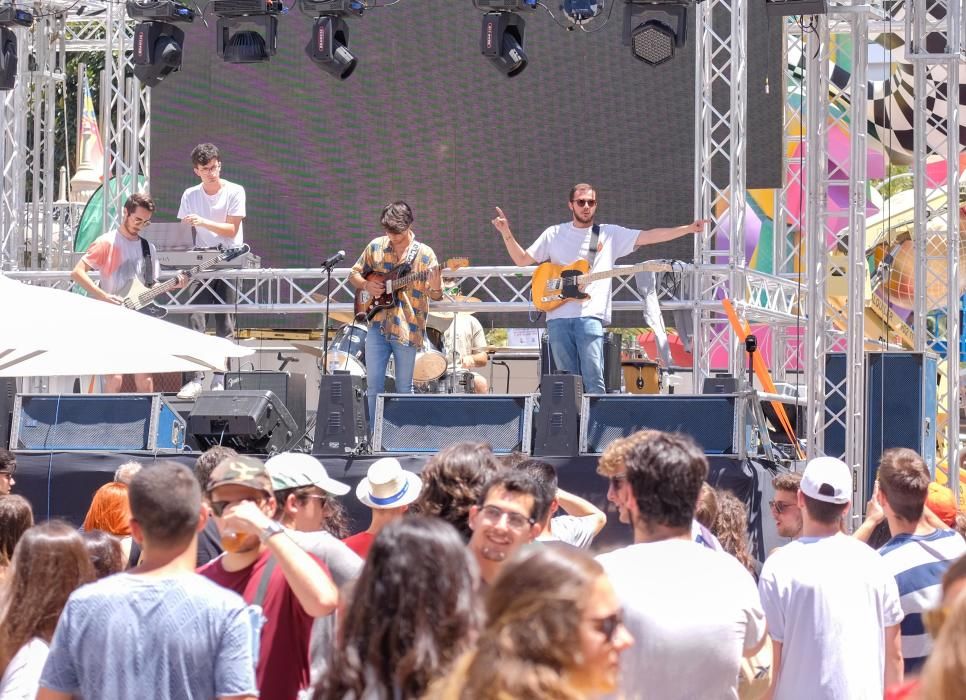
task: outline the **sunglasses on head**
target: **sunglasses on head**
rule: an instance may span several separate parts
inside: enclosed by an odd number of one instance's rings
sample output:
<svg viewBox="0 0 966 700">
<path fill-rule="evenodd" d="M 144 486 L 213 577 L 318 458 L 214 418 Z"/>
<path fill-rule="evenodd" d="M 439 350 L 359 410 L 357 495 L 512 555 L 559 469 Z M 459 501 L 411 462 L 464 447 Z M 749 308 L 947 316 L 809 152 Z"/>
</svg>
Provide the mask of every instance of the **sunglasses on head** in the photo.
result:
<svg viewBox="0 0 966 700">
<path fill-rule="evenodd" d="M 574 204 L 579 207 L 583 207 L 585 206 L 590 207 L 594 207 L 596 204 L 596 199 L 586 199 L 580 198 L 573 200 Z"/>
<path fill-rule="evenodd" d="M 602 633 L 608 642 L 613 643 L 615 635 L 620 627 L 623 623 L 623 616 L 621 612 L 617 612 L 613 614 L 602 618 L 598 618 L 591 620 L 595 628 Z"/>
</svg>

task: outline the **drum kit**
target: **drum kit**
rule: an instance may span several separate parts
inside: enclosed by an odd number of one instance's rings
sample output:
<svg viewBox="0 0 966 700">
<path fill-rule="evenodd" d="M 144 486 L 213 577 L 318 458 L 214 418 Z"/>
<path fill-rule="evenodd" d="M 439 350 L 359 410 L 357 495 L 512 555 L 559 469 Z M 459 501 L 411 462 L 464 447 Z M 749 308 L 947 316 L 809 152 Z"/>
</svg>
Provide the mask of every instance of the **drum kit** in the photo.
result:
<svg viewBox="0 0 966 700">
<path fill-rule="evenodd" d="M 422 349 L 417 353 L 413 374 L 414 393 L 473 393 L 472 372 L 461 368 L 461 356 L 453 349 L 447 349 L 444 344 L 444 333 L 455 317 L 454 312 L 438 312 L 430 311 Z M 305 343 L 293 342 L 293 346 L 322 360 L 328 373 L 344 372 L 354 376 L 366 377 L 365 344 L 369 329 L 366 324 L 355 319 L 351 313 L 331 312 L 330 318 L 344 324 L 337 330 L 325 356 L 318 347 Z M 395 385 L 394 358 L 390 357 L 386 375 L 386 391 L 391 393 Z M 453 295 L 452 301 L 480 301 L 476 298 Z"/>
</svg>

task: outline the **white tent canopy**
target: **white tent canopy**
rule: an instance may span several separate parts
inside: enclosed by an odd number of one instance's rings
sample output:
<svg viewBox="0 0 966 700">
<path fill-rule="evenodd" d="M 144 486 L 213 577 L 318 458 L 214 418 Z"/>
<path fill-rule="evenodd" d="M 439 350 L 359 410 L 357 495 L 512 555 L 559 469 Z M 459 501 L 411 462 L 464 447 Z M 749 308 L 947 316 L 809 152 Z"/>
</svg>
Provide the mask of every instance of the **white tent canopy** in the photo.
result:
<svg viewBox="0 0 966 700">
<path fill-rule="evenodd" d="M 118 306 L 61 290 L 24 284 L 0 274 L 0 377 L 121 374 L 205 370 L 227 370 L 227 359 L 250 356 L 255 350 L 239 346 L 228 340 L 210 336 Z"/>
</svg>

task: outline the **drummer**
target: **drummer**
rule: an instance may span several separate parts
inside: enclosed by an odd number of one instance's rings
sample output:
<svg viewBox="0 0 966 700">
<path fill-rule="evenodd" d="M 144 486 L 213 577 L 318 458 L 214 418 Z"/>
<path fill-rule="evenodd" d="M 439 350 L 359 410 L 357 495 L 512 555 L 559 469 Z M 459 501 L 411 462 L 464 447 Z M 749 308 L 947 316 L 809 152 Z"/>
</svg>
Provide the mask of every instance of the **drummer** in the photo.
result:
<svg viewBox="0 0 966 700">
<path fill-rule="evenodd" d="M 485 350 L 487 343 L 483 327 L 471 313 L 459 312 L 453 314 L 431 312 L 428 325 L 443 332 L 443 351 L 446 356 L 448 365 L 447 374 L 439 380 L 443 386 L 453 372 L 467 371 L 472 381 L 471 387 L 468 380 L 466 390 L 476 394 L 488 394 L 489 388 L 487 380 L 480 374 L 471 370 L 487 366 L 488 356 Z M 453 301 L 479 301 L 471 297 L 465 297 L 460 294 L 460 282 L 459 278 L 442 277 L 444 298 Z M 453 351 L 455 347 L 455 367 Z"/>
</svg>

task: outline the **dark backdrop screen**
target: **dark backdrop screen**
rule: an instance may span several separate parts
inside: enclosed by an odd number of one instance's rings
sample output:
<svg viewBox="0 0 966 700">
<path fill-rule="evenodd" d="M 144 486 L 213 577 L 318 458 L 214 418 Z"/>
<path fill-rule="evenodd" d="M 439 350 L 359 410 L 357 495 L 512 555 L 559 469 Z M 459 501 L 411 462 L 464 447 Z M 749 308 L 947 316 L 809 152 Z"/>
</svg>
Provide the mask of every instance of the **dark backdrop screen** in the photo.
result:
<svg viewBox="0 0 966 700">
<path fill-rule="evenodd" d="M 311 267 L 342 247 L 353 262 L 367 241 L 380 233 L 378 218 L 382 206 L 394 198 L 407 200 L 414 208 L 416 236 L 432 245 L 439 257 L 468 256 L 472 265 L 512 264 L 490 222 L 496 205 L 503 207 L 520 242 L 526 247 L 546 226 L 569 219 L 566 198 L 573 183 L 585 180 L 598 186 L 599 221 L 644 228 L 685 223 L 693 218 L 694 49 L 690 44 L 671 61 L 655 69 L 639 62 L 621 42 L 622 3 L 617 0 L 609 23 L 597 33 L 563 31 L 543 10 L 525 14 L 528 68 L 509 80 L 479 54 L 480 13 L 469 0 L 402 0 L 392 7 L 372 8 L 363 17 L 350 19 L 350 47 L 360 63 L 351 78 L 340 83 L 315 66 L 304 53 L 313 20 L 295 10 L 279 17 L 278 52 L 268 63 L 227 65 L 215 54 L 215 17 L 186 26 L 183 68 L 152 90 L 152 188 L 159 205 L 159 220 L 174 219 L 182 190 L 197 183 L 190 164 L 189 152 L 198 142 L 211 141 L 222 150 L 223 178 L 243 184 L 247 192 L 246 238 L 267 267 Z M 780 165 L 780 106 L 774 88 L 776 110 L 752 109 L 749 118 L 749 187 L 775 176 Z M 692 258 L 691 237 L 635 255 Z M 764 64 L 764 21 L 760 32 L 749 31 L 751 63 Z M 779 86 L 776 49 L 771 85 Z M 750 92 L 762 81 L 749 80 Z"/>
</svg>

